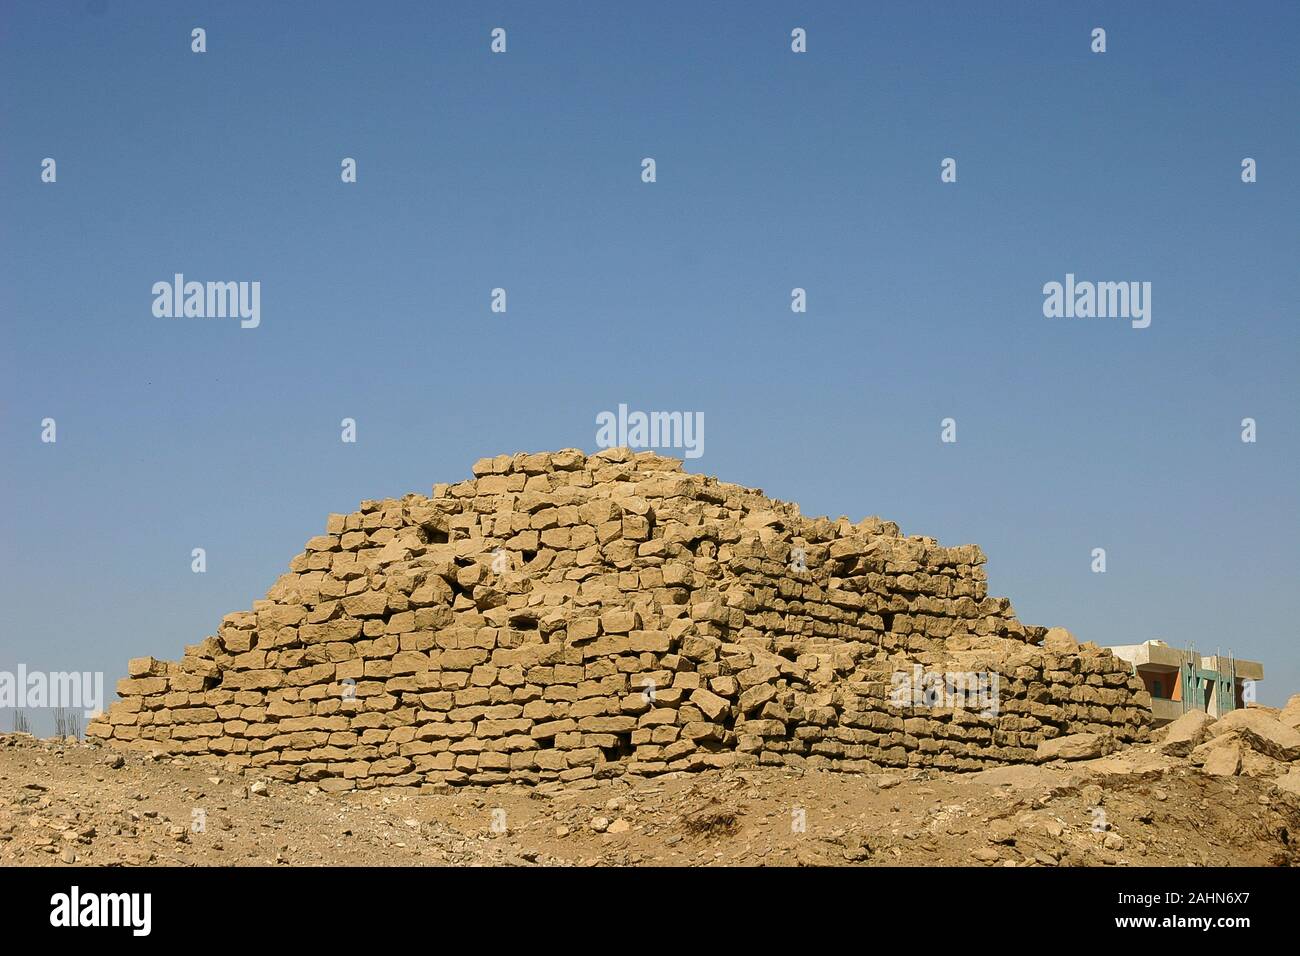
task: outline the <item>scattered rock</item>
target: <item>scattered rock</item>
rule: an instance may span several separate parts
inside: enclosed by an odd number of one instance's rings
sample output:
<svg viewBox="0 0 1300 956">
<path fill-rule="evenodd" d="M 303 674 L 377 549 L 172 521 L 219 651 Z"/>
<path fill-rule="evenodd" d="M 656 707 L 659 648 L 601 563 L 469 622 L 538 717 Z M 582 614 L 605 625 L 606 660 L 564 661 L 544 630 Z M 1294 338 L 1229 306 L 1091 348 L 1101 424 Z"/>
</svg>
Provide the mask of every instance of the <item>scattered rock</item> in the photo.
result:
<svg viewBox="0 0 1300 956">
<path fill-rule="evenodd" d="M 1247 746 L 1276 760 L 1289 762 L 1300 759 L 1300 731 L 1254 708 L 1230 711 L 1218 720 L 1209 730 L 1212 735 L 1217 736 L 1227 733 L 1236 733 Z"/>
<path fill-rule="evenodd" d="M 1185 757 L 1197 746 L 1203 742 L 1208 734 L 1210 725 L 1214 723 L 1214 718 L 1201 710 L 1191 710 L 1174 720 L 1166 727 L 1164 740 L 1160 745 L 1161 752 L 1167 755 Z"/>
<path fill-rule="evenodd" d="M 1281 790 L 1295 795 L 1300 797 L 1300 767 L 1292 767 L 1287 773 L 1277 778 L 1273 781 L 1274 785 Z"/>
<path fill-rule="evenodd" d="M 1042 741 L 1037 748 L 1037 759 L 1041 762 L 1055 759 L 1066 760 L 1085 760 L 1104 756 L 1111 748 L 1110 738 L 1094 733 L 1078 733 L 1054 738 Z"/>
<path fill-rule="evenodd" d="M 989 841 L 996 844 L 1015 844 L 1017 828 L 1014 823 L 1006 819 L 993 819 L 989 824 L 986 830 Z"/>
<path fill-rule="evenodd" d="M 1262 777 L 1275 777 L 1288 771 L 1290 764 L 1280 761 L 1252 749 L 1243 749 L 1241 774 L 1245 776 Z"/>
<path fill-rule="evenodd" d="M 1296 694 L 1291 696 L 1280 712 L 1277 719 L 1282 723 L 1296 730 L 1300 730 L 1300 694 Z"/>
<path fill-rule="evenodd" d="M 845 835 L 841 841 L 844 848 L 843 853 L 844 859 L 850 862 L 858 862 L 868 859 L 871 854 L 871 850 L 866 840 L 859 834 L 850 833 Z"/>
<path fill-rule="evenodd" d="M 1202 771 L 1208 775 L 1215 776 L 1235 776 L 1240 772 L 1242 764 L 1242 749 L 1237 740 L 1232 738 L 1224 738 L 1224 744 L 1207 749 Z"/>
</svg>

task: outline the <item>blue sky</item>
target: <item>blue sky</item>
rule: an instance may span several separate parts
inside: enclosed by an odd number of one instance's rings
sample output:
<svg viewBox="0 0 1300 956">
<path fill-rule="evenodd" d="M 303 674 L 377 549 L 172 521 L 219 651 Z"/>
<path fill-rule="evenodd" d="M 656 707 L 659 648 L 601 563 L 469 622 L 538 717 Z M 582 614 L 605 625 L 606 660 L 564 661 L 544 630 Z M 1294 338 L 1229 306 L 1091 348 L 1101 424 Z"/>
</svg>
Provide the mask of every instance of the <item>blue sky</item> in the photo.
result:
<svg viewBox="0 0 1300 956">
<path fill-rule="evenodd" d="M 174 657 L 266 591 L 329 513 L 462 477 L 480 455 L 575 446 L 595 451 L 596 414 L 617 407 L 703 412 L 707 443 L 688 469 L 759 487 L 814 514 L 884 515 L 909 532 L 985 547 L 992 592 L 1010 597 L 1024 622 L 1068 626 L 1079 638 L 1113 645 L 1155 638 L 1265 661 L 1261 700 L 1276 704 L 1300 689 L 1296 596 L 1300 561 L 1300 337 L 1300 186 L 1297 182 L 1300 9 L 1294 3 L 1196 4 L 612 3 L 6 3 L 0 10 L 0 449 L 0 669 L 105 670 L 110 687 L 132 656 Z M 261 281 L 261 324 L 153 317 L 151 286 L 179 271 L 191 279 Z M 1043 317 L 1043 284 L 1065 278 L 1152 282 L 1152 323 Z M 507 28 L 508 53 L 489 53 L 489 30 Z M 491 288 L 507 288 L 508 313 L 489 312 Z M 790 52 L 791 28 L 808 30 L 808 53 Z M 358 183 L 340 182 L 341 158 L 357 159 Z M 808 313 L 790 312 L 791 288 L 807 289 Z M 939 182 L 942 158 L 958 160 L 958 182 Z M 1241 183 L 1242 157 L 1258 161 L 1258 183 Z M 207 29 L 207 53 L 190 52 L 191 28 Z M 208 573 L 190 572 L 192 548 L 206 548 Z M 58 182 L 41 183 L 42 158 L 57 159 Z M 1106 28 L 1107 52 L 1090 53 L 1090 31 Z M 342 418 L 357 420 L 358 442 L 340 442 Z M 1240 441 L 1242 418 L 1257 419 L 1258 442 Z M 957 420 L 957 443 L 939 442 L 943 418 Z M 657 160 L 657 183 L 641 182 L 641 158 Z M 1107 549 L 1107 573 L 1090 571 L 1094 547 Z M 45 417 L 57 420 L 58 442 L 39 441 Z"/>
</svg>

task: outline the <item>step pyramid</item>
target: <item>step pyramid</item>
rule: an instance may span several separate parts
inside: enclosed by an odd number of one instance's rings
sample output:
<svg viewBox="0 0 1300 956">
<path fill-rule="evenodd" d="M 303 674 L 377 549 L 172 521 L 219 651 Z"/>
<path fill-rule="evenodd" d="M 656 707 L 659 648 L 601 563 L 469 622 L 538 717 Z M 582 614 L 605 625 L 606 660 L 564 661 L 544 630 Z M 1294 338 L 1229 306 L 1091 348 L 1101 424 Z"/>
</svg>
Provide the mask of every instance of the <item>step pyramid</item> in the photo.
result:
<svg viewBox="0 0 1300 956">
<path fill-rule="evenodd" d="M 1065 735 L 1092 732 L 1119 743 L 1147 738 L 1151 702 L 1125 662 L 1058 629 L 1023 625 L 1006 598 L 989 597 L 979 546 L 942 547 L 934 538 L 902 535 L 893 521 L 805 518 L 797 506 L 712 477 L 683 472 L 681 460 L 616 447 L 588 457 L 576 449 L 481 459 L 469 479 L 398 499 L 364 501 L 356 513 L 332 516 L 260 601 L 223 619 L 215 635 L 186 648 L 179 662 L 133 659 L 110 708 L 86 732 L 109 746 L 218 758 L 229 767 L 336 791 L 385 785 L 532 783 L 764 764 L 864 773 L 897 766 L 965 770 L 1035 760 L 1040 742 Z"/>
</svg>

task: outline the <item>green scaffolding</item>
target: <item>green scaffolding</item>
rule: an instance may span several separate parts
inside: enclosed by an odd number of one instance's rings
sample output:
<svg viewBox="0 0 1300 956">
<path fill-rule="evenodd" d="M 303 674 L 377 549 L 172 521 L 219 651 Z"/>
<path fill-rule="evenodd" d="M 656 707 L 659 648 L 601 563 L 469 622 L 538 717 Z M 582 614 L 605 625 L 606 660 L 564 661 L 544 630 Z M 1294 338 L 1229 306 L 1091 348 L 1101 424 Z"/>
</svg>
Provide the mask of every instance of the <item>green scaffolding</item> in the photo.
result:
<svg viewBox="0 0 1300 956">
<path fill-rule="evenodd" d="M 1235 672 L 1235 658 L 1230 654 L 1228 659 L 1229 667 L 1227 673 L 1217 670 L 1204 669 L 1198 666 L 1199 657 L 1192 646 L 1185 650 L 1180 670 L 1182 709 L 1185 714 L 1193 709 L 1205 711 L 1208 705 L 1207 692 L 1212 683 L 1214 687 L 1214 697 L 1220 715 L 1236 708 Z"/>
</svg>

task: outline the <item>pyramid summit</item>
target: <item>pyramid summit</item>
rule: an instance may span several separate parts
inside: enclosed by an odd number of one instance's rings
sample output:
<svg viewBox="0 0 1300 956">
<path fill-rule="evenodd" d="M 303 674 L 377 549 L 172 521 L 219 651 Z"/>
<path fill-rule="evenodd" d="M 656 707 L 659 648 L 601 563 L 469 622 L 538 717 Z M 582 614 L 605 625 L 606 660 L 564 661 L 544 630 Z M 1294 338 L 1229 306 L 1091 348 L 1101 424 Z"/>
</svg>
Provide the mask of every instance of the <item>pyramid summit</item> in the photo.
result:
<svg viewBox="0 0 1300 956">
<path fill-rule="evenodd" d="M 215 634 L 187 648 L 178 662 L 132 659 L 115 704 L 86 729 L 109 746 L 220 758 L 227 766 L 337 790 L 388 785 L 526 783 L 764 764 L 858 772 L 908 766 L 963 770 L 1037 760 L 1040 746 L 1068 736 L 1096 745 L 1147 739 L 1151 699 L 1125 662 L 1062 631 L 1021 624 L 1007 599 L 989 596 L 979 546 L 943 547 L 933 538 L 902 535 L 893 521 L 804 518 L 797 506 L 712 477 L 683 473 L 681 460 L 614 447 L 589 457 L 577 449 L 480 459 L 468 480 L 434 486 L 432 494 L 363 502 L 356 513 L 331 516 L 261 601 L 223 618 Z"/>
</svg>

